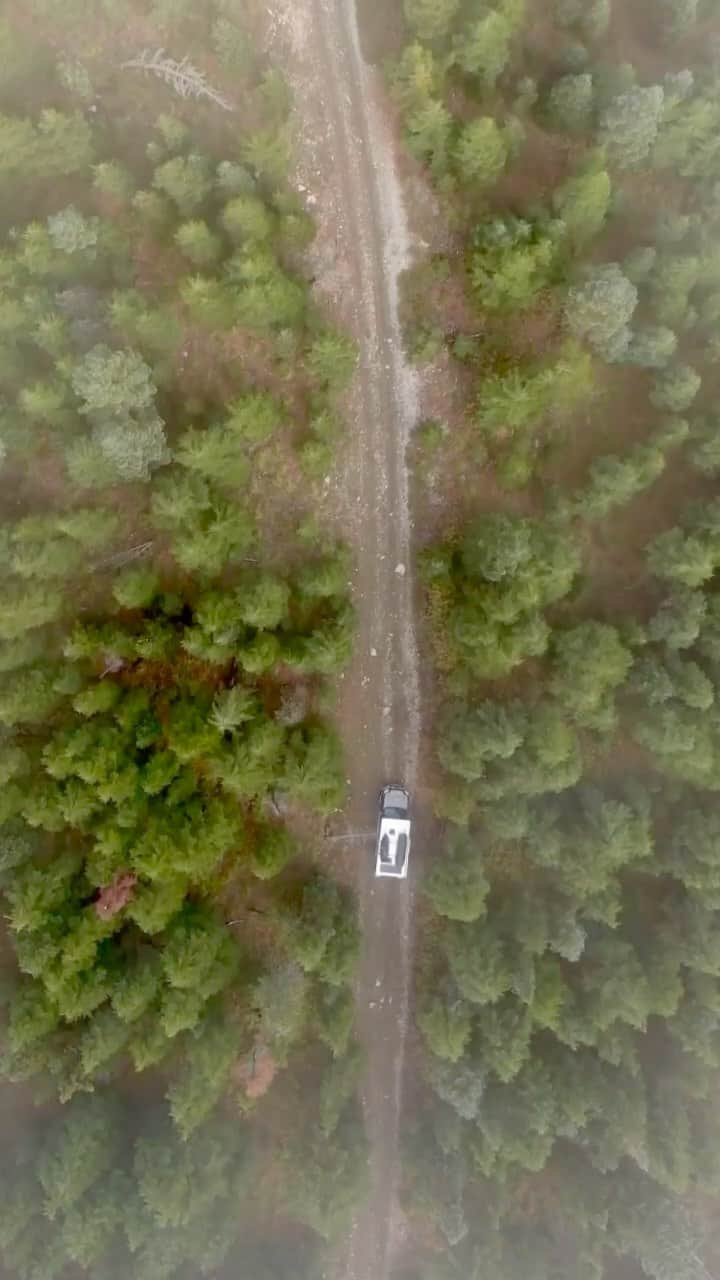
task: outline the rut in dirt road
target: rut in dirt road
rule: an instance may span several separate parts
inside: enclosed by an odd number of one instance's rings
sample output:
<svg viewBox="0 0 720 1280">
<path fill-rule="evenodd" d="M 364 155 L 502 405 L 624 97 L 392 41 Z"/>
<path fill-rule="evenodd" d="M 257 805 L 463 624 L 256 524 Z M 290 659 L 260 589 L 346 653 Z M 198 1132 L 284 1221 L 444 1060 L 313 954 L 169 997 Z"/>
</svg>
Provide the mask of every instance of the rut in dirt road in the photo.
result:
<svg viewBox="0 0 720 1280">
<path fill-rule="evenodd" d="M 358 657 L 345 679 L 341 713 L 351 791 L 348 819 L 357 830 L 373 825 L 381 784 L 403 781 L 413 792 L 416 779 L 419 724 L 418 670 L 414 631 L 411 540 L 406 449 L 417 411 L 416 379 L 404 360 L 398 313 L 398 274 L 408 263 L 409 238 L 389 132 L 379 108 L 379 77 L 362 60 L 353 0 L 311 0 L 317 56 L 325 74 L 324 98 L 335 160 L 337 192 L 344 223 L 355 298 L 360 361 L 357 415 L 345 462 L 345 500 L 355 516 L 356 598 L 359 622 Z M 370 1190 L 353 1226 L 345 1272 L 347 1280 L 383 1280 L 388 1272 L 397 1212 L 398 1141 L 411 963 L 412 889 L 407 882 L 375 881 L 371 849 L 358 854 L 358 879 L 363 947 L 357 994 L 359 1034 L 368 1056 L 362 1096 L 370 1148 Z"/>
</svg>

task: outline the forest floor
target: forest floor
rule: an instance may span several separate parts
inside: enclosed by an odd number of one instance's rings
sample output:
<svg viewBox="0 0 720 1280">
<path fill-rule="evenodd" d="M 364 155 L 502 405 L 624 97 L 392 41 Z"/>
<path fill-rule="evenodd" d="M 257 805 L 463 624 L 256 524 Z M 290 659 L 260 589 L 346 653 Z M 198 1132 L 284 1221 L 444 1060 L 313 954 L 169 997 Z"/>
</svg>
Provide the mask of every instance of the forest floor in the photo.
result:
<svg viewBox="0 0 720 1280">
<path fill-rule="evenodd" d="M 291 0 L 276 0 L 271 9 L 271 42 L 281 52 L 294 91 L 297 119 L 297 183 L 319 225 L 311 257 L 317 287 L 338 323 L 355 336 L 360 351 L 359 370 L 346 405 L 347 430 L 337 474 L 326 481 L 324 501 L 340 532 L 352 542 L 355 568 L 352 585 L 358 621 L 355 661 L 342 680 L 339 713 L 348 772 L 349 802 L 339 819 L 340 830 L 367 837 L 333 841 L 331 848 L 357 889 L 363 942 L 357 990 L 357 1029 L 367 1057 L 361 1090 L 370 1147 L 368 1195 L 355 1217 L 350 1239 L 337 1268 L 345 1280 L 384 1280 L 397 1246 L 402 1243 L 402 1217 L 397 1206 L 398 1142 L 411 971 L 413 883 L 374 880 L 374 834 L 379 790 L 386 781 L 403 782 L 415 793 L 418 770 L 420 711 L 407 450 L 419 403 L 417 376 L 405 363 L 399 317 L 398 276 L 409 264 L 411 243 L 396 164 L 395 141 L 383 110 L 381 76 L 362 61 L 353 0 L 315 0 L 301 9 Z"/>
</svg>

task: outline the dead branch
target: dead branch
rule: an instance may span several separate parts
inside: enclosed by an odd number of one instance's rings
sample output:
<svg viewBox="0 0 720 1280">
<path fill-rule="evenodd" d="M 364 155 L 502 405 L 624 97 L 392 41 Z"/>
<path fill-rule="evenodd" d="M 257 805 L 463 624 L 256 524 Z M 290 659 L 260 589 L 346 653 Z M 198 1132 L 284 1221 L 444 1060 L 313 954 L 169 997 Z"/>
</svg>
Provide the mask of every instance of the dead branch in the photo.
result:
<svg viewBox="0 0 720 1280">
<path fill-rule="evenodd" d="M 121 69 L 138 69 L 154 75 L 164 81 L 182 98 L 208 99 L 226 111 L 235 111 L 234 105 L 208 83 L 204 72 L 195 67 L 186 55 L 180 62 L 165 55 L 165 50 L 160 48 L 153 52 L 146 48 L 136 58 L 121 63 Z"/>
<path fill-rule="evenodd" d="M 252 905 L 246 905 L 244 908 L 245 912 L 266 916 L 268 912 Z M 224 922 L 226 927 L 232 927 L 240 925 L 246 922 L 243 917 L 237 917 L 235 918 Z"/>
<path fill-rule="evenodd" d="M 137 544 L 133 547 L 121 552 L 116 553 L 98 562 L 92 566 L 92 571 L 95 572 L 108 567 L 121 567 L 130 562 L 146 555 L 153 548 L 154 542 L 151 540 L 143 543 Z"/>
</svg>

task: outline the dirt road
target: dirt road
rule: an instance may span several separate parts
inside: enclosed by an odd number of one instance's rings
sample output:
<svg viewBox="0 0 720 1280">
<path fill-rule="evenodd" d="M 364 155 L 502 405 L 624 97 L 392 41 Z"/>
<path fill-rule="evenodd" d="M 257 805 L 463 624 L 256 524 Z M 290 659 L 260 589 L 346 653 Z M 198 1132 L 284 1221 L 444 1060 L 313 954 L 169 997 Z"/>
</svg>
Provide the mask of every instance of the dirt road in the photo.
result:
<svg viewBox="0 0 720 1280">
<path fill-rule="evenodd" d="M 348 816 L 355 830 L 374 824 L 379 787 L 387 781 L 402 781 L 414 789 L 418 738 L 418 678 L 413 619 L 412 578 L 406 449 L 416 410 L 414 377 L 404 364 L 397 308 L 397 272 L 406 264 L 408 239 L 390 142 L 377 106 L 377 81 L 361 59 L 353 0 L 313 0 L 312 7 L 319 40 L 318 50 L 327 75 L 327 100 L 334 132 L 338 184 L 345 210 L 360 327 L 359 403 L 345 471 L 345 497 L 358 518 L 355 532 L 357 571 L 355 589 L 359 620 L 358 659 L 346 679 L 342 712 L 351 792 Z M 388 1271 L 396 1213 L 398 1145 L 411 958 L 411 884 L 374 880 L 371 847 L 357 845 L 358 879 L 363 947 L 357 994 L 358 1028 L 367 1056 L 363 1098 L 370 1149 L 370 1194 L 353 1227 L 346 1270 L 348 1280 L 383 1280 Z"/>
<path fill-rule="evenodd" d="M 351 794 L 344 820 L 355 832 L 375 827 L 379 787 L 390 780 L 415 785 L 419 726 L 418 668 L 415 643 L 406 446 L 417 412 L 416 378 L 404 361 L 398 317 L 398 275 L 409 260 L 409 239 L 391 138 L 381 110 L 382 91 L 378 73 L 363 64 L 353 0 L 275 0 L 276 28 L 291 52 L 290 66 L 300 130 L 298 181 L 307 194 L 319 228 L 314 262 L 319 289 L 329 296 L 337 320 L 356 334 L 361 363 L 349 411 L 339 487 L 328 493 L 344 533 L 354 541 L 356 571 L 353 584 L 359 627 L 355 663 L 343 679 L 340 710 Z M 372 842 L 352 842 L 363 935 L 363 949 L 357 992 L 359 1034 L 366 1049 L 367 1065 L 362 1091 L 370 1149 L 370 1192 L 356 1219 L 343 1268 L 345 1280 L 385 1280 L 397 1226 L 398 1137 L 411 959 L 412 871 L 410 882 L 375 881 Z"/>
</svg>

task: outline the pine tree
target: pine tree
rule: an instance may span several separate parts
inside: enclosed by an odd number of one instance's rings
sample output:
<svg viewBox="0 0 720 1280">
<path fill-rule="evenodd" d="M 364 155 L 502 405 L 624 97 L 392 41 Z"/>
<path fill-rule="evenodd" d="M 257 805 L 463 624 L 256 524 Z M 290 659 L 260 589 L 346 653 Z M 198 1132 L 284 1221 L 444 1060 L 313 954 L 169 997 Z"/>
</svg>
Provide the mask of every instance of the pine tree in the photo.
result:
<svg viewBox="0 0 720 1280">
<path fill-rule="evenodd" d="M 246 77 L 252 69 L 255 55 L 252 44 L 247 32 L 224 16 L 218 16 L 213 23 L 211 32 L 212 44 L 219 60 L 225 69 L 241 77 Z"/>
<path fill-rule="evenodd" d="M 610 263 L 596 269 L 585 283 L 571 288 L 568 294 L 565 311 L 566 322 L 573 335 L 590 343 L 602 357 L 614 359 L 622 358 L 631 340 L 628 325 L 637 305 L 638 295 L 637 289 L 623 274 L 617 263 Z"/>
<path fill-rule="evenodd" d="M 557 127 L 576 133 L 582 133 L 590 127 L 594 110 L 594 89 L 592 76 L 587 73 L 568 74 L 560 78 L 553 87 L 548 97 L 548 114 L 552 123 Z"/>
<path fill-rule="evenodd" d="M 94 260 L 99 234 L 99 221 L 96 217 L 86 218 L 74 205 L 70 205 L 48 218 L 47 225 L 51 240 L 57 249 L 67 254 L 82 254 L 89 260 Z"/>
<path fill-rule="evenodd" d="M 204 204 L 212 188 L 212 179 L 210 165 L 206 158 L 197 154 L 191 154 L 187 156 L 177 156 L 168 160 L 156 170 L 153 179 L 153 186 L 170 197 L 184 217 L 189 217 L 198 211 Z"/>
<path fill-rule="evenodd" d="M 512 974 L 505 947 L 499 937 L 486 925 L 453 923 L 447 930 L 444 939 L 444 949 L 452 975 L 462 996 L 472 1003 L 481 1005 L 494 1003 L 511 988 Z"/>
<path fill-rule="evenodd" d="M 355 1005 L 351 989 L 345 987 L 322 984 L 318 988 L 316 998 L 313 1003 L 313 1009 L 318 1037 L 331 1051 L 335 1057 L 342 1057 L 347 1051 L 352 1031 L 355 1014 Z"/>
<path fill-rule="evenodd" d="M 354 373 L 357 363 L 357 350 L 354 343 L 343 335 L 332 331 L 328 331 L 321 334 L 314 340 L 308 356 L 308 366 L 312 374 L 322 386 L 335 392 L 344 389 Z"/>
<path fill-rule="evenodd" d="M 217 261 L 222 256 L 222 243 L 219 237 L 211 231 L 206 222 L 201 219 L 184 221 L 175 233 L 175 241 L 183 254 L 196 266 L 202 268 Z"/>
<path fill-rule="evenodd" d="M 114 597 L 122 609 L 142 609 L 148 607 L 157 594 L 159 587 L 159 578 L 157 573 L 150 565 L 138 565 L 125 570 L 116 578 L 112 589 Z"/>
<path fill-rule="evenodd" d="M 234 298 L 228 286 L 222 281 L 197 274 L 186 278 L 180 285 L 180 298 L 186 307 L 193 322 L 208 330 L 228 330 L 232 325 L 235 317 Z"/>
<path fill-rule="evenodd" d="M 46 425 L 55 429 L 61 428 L 67 422 L 67 397 L 65 385 L 56 381 L 35 382 L 32 386 L 22 388 L 18 395 L 17 403 L 24 416 L 32 422 Z"/>
<path fill-rule="evenodd" d="M 222 224 L 231 239 L 241 244 L 245 242 L 261 242 L 269 240 L 273 234 L 274 224 L 266 206 L 261 199 L 252 195 L 238 195 L 225 206 L 222 215 Z"/>
<path fill-rule="evenodd" d="M 242 288 L 234 294 L 234 313 L 236 321 L 254 330 L 262 331 L 275 328 L 292 330 L 300 327 L 306 304 L 305 292 L 301 284 L 281 268 L 278 263 L 267 254 L 245 260 L 246 278 Z"/>
<path fill-rule="evenodd" d="M 92 160 L 92 136 L 90 127 L 81 113 L 65 114 L 53 109 L 45 109 L 40 114 L 36 122 L 8 116 L 0 117 L 0 137 L 2 156 L 0 171 L 8 178 L 50 179 L 80 172 L 88 168 Z"/>
<path fill-rule="evenodd" d="M 707 611 L 707 601 L 702 592 L 679 585 L 662 603 L 648 623 L 648 633 L 652 640 L 665 644 L 670 650 L 679 650 L 691 647 L 699 636 Z"/>
<path fill-rule="evenodd" d="M 143 932 L 149 935 L 160 934 L 181 907 L 189 887 L 187 878 L 177 873 L 157 884 L 144 884 L 139 887 L 128 907 L 128 914 Z"/>
<path fill-rule="evenodd" d="M 504 1084 L 517 1077 L 530 1055 L 530 1043 L 533 1026 L 532 1013 L 513 997 L 507 996 L 496 1004 L 485 1007 L 477 1013 L 475 1028 L 477 1033 L 480 1057 L 487 1069 L 491 1070 Z"/>
<path fill-rule="evenodd" d="M 101 1068 L 107 1069 L 107 1065 L 124 1050 L 130 1034 L 128 1027 L 119 1019 L 111 1008 L 104 1008 L 95 1013 L 84 1028 L 79 1043 L 79 1055 L 83 1074 L 89 1078 L 93 1078 Z"/>
<path fill-rule="evenodd" d="M 484 1076 L 478 1068 L 466 1062 L 453 1063 L 434 1057 L 427 1063 L 425 1071 L 428 1081 L 435 1092 L 445 1102 L 464 1120 L 474 1121 L 477 1117 L 485 1085 Z"/>
<path fill-rule="evenodd" d="M 264 630 L 272 630 L 278 627 L 288 618 L 290 594 L 287 584 L 280 579 L 269 575 L 246 580 L 239 588 L 236 594 L 236 606 L 238 619 L 247 626 Z"/>
<path fill-rule="evenodd" d="M 158 994 L 161 978 L 160 960 L 158 952 L 146 947 L 136 954 L 129 962 L 128 966 L 115 983 L 111 998 L 112 1007 L 119 1019 L 128 1024 L 135 1022 L 149 1009 Z"/>
<path fill-rule="evenodd" d="M 81 568 L 85 559 L 81 548 L 73 545 L 52 530 L 52 521 L 48 520 L 46 536 L 42 536 L 42 531 L 38 529 L 39 537 L 29 536 L 25 521 L 21 521 L 14 531 L 15 546 L 12 558 L 12 567 L 15 574 L 24 579 L 36 579 L 46 582 L 71 576 Z"/>
<path fill-rule="evenodd" d="M 239 1029 L 229 1020 L 219 1021 L 209 1020 L 200 1029 L 187 1048 L 181 1075 L 170 1084 L 167 1096 L 173 1121 L 183 1139 L 187 1140 L 207 1118 L 221 1099 L 229 1084 L 231 1068 L 237 1059 L 240 1047 Z"/>
<path fill-rule="evenodd" d="M 250 445 L 255 445 L 265 442 L 277 429 L 283 419 L 283 408 L 271 395 L 261 392 L 237 397 L 230 405 L 230 415 L 226 423 L 227 429 L 236 440 Z"/>
<path fill-rule="evenodd" d="M 202 430 L 189 429 L 180 438 L 175 454 L 176 461 L 182 466 L 209 481 L 237 488 L 246 484 L 250 474 L 250 464 L 235 434 L 225 427 L 215 425 Z"/>
<path fill-rule="evenodd" d="M 493 309 L 522 308 L 531 304 L 539 292 L 551 282 L 557 264 L 562 223 L 530 222 L 516 218 L 507 217 L 503 219 L 494 219 L 476 230 L 474 237 L 474 251 L 471 261 L 471 280 L 479 301 L 484 308 Z"/>
<path fill-rule="evenodd" d="M 690 300 L 692 292 L 699 282 L 702 272 L 702 262 L 698 255 L 669 253 L 660 258 L 651 278 L 651 296 L 661 325 L 676 329 L 686 328 L 692 314 Z"/>
<path fill-rule="evenodd" d="M 289 139 L 288 129 L 275 126 L 253 134 L 245 143 L 242 150 L 243 161 L 250 169 L 271 191 L 286 183 L 290 166 Z"/>
<path fill-rule="evenodd" d="M 720 112 L 717 101 L 711 93 L 699 92 L 673 105 L 668 112 L 662 130 L 653 150 L 653 162 L 659 168 L 670 168 L 684 177 L 702 181 L 712 176 L 717 167 L 717 129 Z"/>
<path fill-rule="evenodd" d="M 498 179 L 505 167 L 508 155 L 508 148 L 503 134 L 492 117 L 481 117 L 464 126 L 455 145 L 454 154 L 456 170 L 461 181 L 468 184 L 475 183 L 480 186 L 492 185 Z"/>
<path fill-rule="evenodd" d="M 194 1031 L 201 1019 L 206 1002 L 200 993 L 186 989 L 165 989 L 161 992 L 159 1014 L 159 1027 L 167 1041 L 172 1040 L 183 1033 Z M 164 1047 L 158 1042 L 158 1053 L 164 1055 L 169 1051 L 169 1044 Z M 149 1065 L 154 1063 L 154 1058 Z"/>
<path fill-rule="evenodd" d="M 410 28 L 423 40 L 431 41 L 440 39 L 447 35 L 459 8 L 459 0 L 404 0 L 404 14 Z"/>
<path fill-rule="evenodd" d="M 154 400 L 155 390 L 151 369 L 142 359 L 138 353 L 133 351 L 113 350 L 104 345 L 97 345 L 76 365 L 72 377 L 73 390 L 81 402 L 81 412 L 90 415 L 128 415 L 149 409 Z"/>
<path fill-rule="evenodd" d="M 490 432 L 516 433 L 534 428 L 551 412 L 558 416 L 567 414 L 588 397 L 593 388 L 593 372 L 591 359 L 576 342 L 570 341 L 561 347 L 556 361 L 552 365 L 540 364 L 526 371 L 513 366 L 507 373 L 491 375 L 485 380 L 483 397 L 478 409 L 478 425 Z"/>
<path fill-rule="evenodd" d="M 675 353 L 677 346 L 677 336 L 669 329 L 662 326 L 642 330 L 633 336 L 628 350 L 627 357 L 628 362 L 647 368 L 661 368 L 665 366 Z"/>
<path fill-rule="evenodd" d="M 258 1028 L 262 1041 L 267 1044 L 274 1053 L 284 1056 L 291 1045 L 301 1036 L 307 1017 L 307 985 L 302 972 L 292 963 L 281 969 L 276 969 L 262 976 L 255 985 L 253 992 L 253 1002 L 258 1014 Z"/>
<path fill-rule="evenodd" d="M 691 588 L 696 588 L 700 586 L 713 575 L 717 564 L 717 556 L 713 546 L 699 536 L 692 534 L 685 534 L 680 528 L 674 528 L 658 536 L 650 545 L 647 552 L 648 568 L 657 576 Z"/>
<path fill-rule="evenodd" d="M 343 1116 L 353 1099 L 363 1067 L 363 1054 L 359 1045 L 355 1042 L 346 1055 L 332 1062 L 324 1075 L 320 1090 L 320 1130 L 328 1138 L 336 1132 Z"/>
<path fill-rule="evenodd" d="M 473 1019 L 469 1006 L 461 1000 L 442 994 L 422 998 L 417 1015 L 417 1022 L 429 1050 L 437 1057 L 456 1064 L 463 1056 L 469 1042 L 473 1025 Z"/>
<path fill-rule="evenodd" d="M 283 826 L 267 826 L 256 831 L 250 866 L 254 875 L 263 880 L 270 879 L 279 874 L 293 857 L 296 851 L 293 839 Z"/>
<path fill-rule="evenodd" d="M 589 483 L 575 498 L 576 508 L 584 518 L 592 520 L 601 519 L 608 515 L 614 508 L 623 506 L 651 485 L 664 471 L 666 464 L 662 451 L 649 445 L 640 445 L 622 456 L 606 455 L 595 459 L 591 465 Z"/>
<path fill-rule="evenodd" d="M 440 73 L 432 51 L 419 43 L 415 42 L 405 46 L 392 73 L 393 95 L 400 107 L 406 114 L 418 110 L 427 104 L 429 100 L 437 98 L 440 85 Z"/>
<path fill-rule="evenodd" d="M 239 685 L 235 685 L 220 692 L 214 700 L 212 711 L 212 722 L 221 733 L 229 733 L 257 717 L 259 713 L 259 704 L 255 693 Z"/>
<path fill-rule="evenodd" d="M 304 803 L 321 813 L 331 812 L 341 802 L 345 789 L 344 772 L 336 736 L 329 728 L 318 726 L 311 728 L 294 730 L 288 740 L 282 784 L 298 802 Z"/>
<path fill-rule="evenodd" d="M 45 1212 L 51 1219 L 77 1202 L 93 1185 L 97 1178 L 112 1166 L 117 1143 L 117 1137 L 112 1110 L 100 1098 L 77 1098 L 69 1107 L 66 1113 L 49 1129 L 38 1160 L 37 1175 L 45 1195 Z"/>
<path fill-rule="evenodd" d="M 564 632 L 556 632 L 553 641 L 553 673 L 550 686 L 554 695 L 580 723 L 599 727 L 612 722 L 612 710 L 608 700 L 625 679 L 632 663 L 632 655 L 622 642 L 616 629 L 605 624 L 586 622 Z"/>
<path fill-rule="evenodd" d="M 9 1046 L 12 1054 L 19 1054 L 43 1040 L 58 1027 L 59 1015 L 56 1003 L 38 983 L 28 983 L 21 986 L 10 1002 L 8 1022 L 8 1036 Z"/>
<path fill-rule="evenodd" d="M 0 149 L 2 156 L 1 172 L 6 179 L 12 179 L 21 176 L 25 171 L 28 157 L 32 156 L 35 164 L 37 149 L 35 130 L 30 120 L 2 115 L 0 119 Z"/>
<path fill-rule="evenodd" d="M 484 92 L 492 92 L 509 59 L 512 26 L 507 16 L 498 10 L 491 10 L 462 31 L 455 41 L 454 57 L 463 72 L 477 80 Z"/>
<path fill-rule="evenodd" d="M 478 847 L 477 838 L 467 834 L 455 834 L 426 877 L 422 889 L 436 911 L 444 917 L 469 923 L 479 919 L 485 912 L 485 903 L 489 890 L 489 883 L 484 873 L 482 856 Z"/>
<path fill-rule="evenodd" d="M 453 118 L 442 102 L 437 99 L 431 98 L 413 109 L 408 115 L 405 122 L 408 146 L 412 153 L 419 159 L 428 162 L 434 174 L 441 175 L 447 171 L 453 133 Z"/>
<path fill-rule="evenodd" d="M 208 577 L 217 577 L 228 563 L 245 555 L 250 551 L 254 537 L 254 528 L 250 515 L 233 504 L 217 499 L 207 512 L 203 512 L 190 527 L 176 533 L 172 541 L 173 554 L 182 568 L 188 572 L 200 573 Z"/>
<path fill-rule="evenodd" d="M 666 371 L 656 377 L 650 399 L 654 406 L 672 413 L 680 413 L 689 408 L 696 397 L 702 382 L 700 374 L 690 366 L 682 364 L 668 366 Z"/>
<path fill-rule="evenodd" d="M 96 551 L 106 546 L 114 537 L 118 530 L 120 522 L 117 514 L 113 511 L 100 508 L 78 508 L 61 514 L 58 520 L 58 528 L 72 540 L 90 551 Z"/>
<path fill-rule="evenodd" d="M 637 168 L 648 157 L 657 138 L 664 111 L 664 92 L 662 86 L 655 85 L 646 88 L 634 87 L 614 99 L 600 115 L 599 138 L 601 145 L 605 146 L 609 160 L 621 169 Z"/>
<path fill-rule="evenodd" d="M 213 970 L 221 958 L 230 937 L 219 920 L 209 910 L 187 909 L 174 920 L 166 932 L 166 943 L 163 949 L 162 959 L 163 971 L 168 982 L 172 987 L 196 993 L 210 977 Z"/>
<path fill-rule="evenodd" d="M 21 724 L 31 725 L 44 723 L 63 701 L 63 693 L 56 687 L 57 681 L 56 672 L 38 663 L 0 681 L 0 722 L 10 727 Z"/>
<path fill-rule="evenodd" d="M 601 168 L 596 171 L 590 171 L 568 180 L 554 195 L 553 203 L 558 215 L 564 222 L 574 247 L 581 247 L 597 236 L 602 229 L 608 213 L 612 191 L 611 181 L 607 171 Z"/>
<path fill-rule="evenodd" d="M 96 164 L 93 169 L 94 179 L 93 185 L 98 192 L 126 205 L 130 200 L 133 193 L 133 177 L 130 172 L 114 159 Z"/>
</svg>

